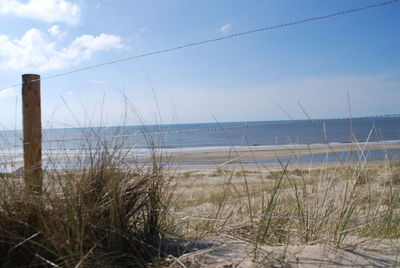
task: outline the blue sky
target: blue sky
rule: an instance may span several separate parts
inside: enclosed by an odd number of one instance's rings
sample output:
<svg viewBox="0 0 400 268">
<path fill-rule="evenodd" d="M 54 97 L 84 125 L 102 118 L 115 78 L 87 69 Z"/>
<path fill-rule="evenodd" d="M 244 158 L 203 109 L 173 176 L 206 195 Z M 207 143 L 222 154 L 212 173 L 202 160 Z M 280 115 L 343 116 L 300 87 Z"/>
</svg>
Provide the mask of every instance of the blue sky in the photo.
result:
<svg viewBox="0 0 400 268">
<path fill-rule="evenodd" d="M 291 118 L 301 119 L 306 117 L 299 104 L 314 118 L 344 117 L 349 115 L 347 97 L 349 93 L 353 116 L 399 113 L 400 85 L 400 15 L 400 2 L 390 5 L 332 18 L 254 34 L 107 66 L 62 77 L 42 81 L 42 102 L 43 126 L 48 127 L 99 125 L 117 125 L 123 123 L 138 124 L 136 113 L 140 113 L 147 123 L 182 123 L 224 121 L 278 120 Z M 251 1 L 205 0 L 201 1 L 177 0 L 162 1 L 104 0 L 0 0 L 0 88 L 19 83 L 23 73 L 38 73 L 43 77 L 117 59 L 266 26 L 279 24 L 377 3 L 371 0 L 320 0 L 298 1 L 289 0 Z M 0 91 L 0 128 L 21 128 L 21 104 L 20 87 Z M 284 113 L 275 103 L 284 108 Z"/>
</svg>

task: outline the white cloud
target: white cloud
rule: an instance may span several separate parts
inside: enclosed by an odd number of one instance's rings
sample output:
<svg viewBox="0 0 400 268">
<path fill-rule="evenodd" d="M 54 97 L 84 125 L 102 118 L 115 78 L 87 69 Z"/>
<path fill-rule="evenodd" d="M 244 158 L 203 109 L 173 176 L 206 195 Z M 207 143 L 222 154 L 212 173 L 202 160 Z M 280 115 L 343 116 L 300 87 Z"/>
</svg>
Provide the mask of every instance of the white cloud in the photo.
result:
<svg viewBox="0 0 400 268">
<path fill-rule="evenodd" d="M 93 53 L 100 51 L 107 51 L 113 49 L 119 49 L 124 48 L 120 37 L 103 33 L 97 36 L 87 35 L 82 35 L 78 37 L 65 47 L 59 47 L 57 40 L 49 40 L 49 36 L 34 28 L 29 30 L 19 39 L 12 40 L 8 36 L 0 34 L 0 67 L 17 70 L 21 72 L 34 71 L 44 71 L 62 69 L 75 65 L 92 58 Z"/>
<path fill-rule="evenodd" d="M 65 32 L 61 32 L 60 26 L 59 25 L 55 25 L 51 27 L 48 30 L 49 33 L 54 37 L 61 37 L 65 35 L 67 33 Z"/>
<path fill-rule="evenodd" d="M 86 35 L 82 35 L 77 38 L 72 42 L 72 46 L 75 47 L 80 47 L 88 49 L 87 53 L 88 52 L 98 51 L 103 50 L 108 50 L 114 48 L 119 48 L 119 49 L 123 48 L 120 37 L 112 35 L 110 35 L 102 33 L 98 36 Z"/>
<path fill-rule="evenodd" d="M 7 88 L 0 91 L 0 99 L 12 97 L 16 96 L 16 93 L 15 88 L 9 87 L 11 88 Z"/>
<path fill-rule="evenodd" d="M 226 24 L 221 27 L 217 29 L 217 32 L 221 34 L 228 34 L 230 32 L 231 28 L 231 24 Z"/>
<path fill-rule="evenodd" d="M 48 23 L 61 22 L 69 24 L 74 25 L 78 23 L 80 19 L 80 7 L 76 4 L 74 4 L 65 0 L 30 0 L 25 2 L 17 0 L 0 0 L 0 14 L 9 14 L 24 18 L 33 19 L 43 21 Z"/>
</svg>

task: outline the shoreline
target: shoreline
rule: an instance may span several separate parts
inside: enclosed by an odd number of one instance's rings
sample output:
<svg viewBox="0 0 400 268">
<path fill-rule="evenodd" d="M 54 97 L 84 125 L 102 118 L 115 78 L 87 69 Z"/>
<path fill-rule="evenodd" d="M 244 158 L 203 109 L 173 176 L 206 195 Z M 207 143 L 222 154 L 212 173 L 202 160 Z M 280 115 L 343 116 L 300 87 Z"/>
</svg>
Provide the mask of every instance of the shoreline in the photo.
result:
<svg viewBox="0 0 400 268">
<path fill-rule="evenodd" d="M 400 142 L 395 142 L 374 143 L 376 142 L 364 143 L 342 143 L 322 144 L 300 145 L 257 146 L 239 147 L 225 147 L 205 148 L 183 149 L 179 151 L 166 151 L 163 155 L 167 162 L 176 165 L 183 164 L 199 165 L 206 164 L 210 165 L 239 164 L 257 164 L 257 162 L 269 161 L 279 159 L 297 158 L 300 157 L 327 154 L 348 153 L 352 152 L 361 155 L 368 151 L 383 151 L 400 149 Z M 145 163 L 151 160 L 148 156 L 135 158 L 140 163 Z M 341 162 L 338 157 L 337 161 L 328 161 L 331 162 Z"/>
<path fill-rule="evenodd" d="M 225 147 L 205 147 L 173 149 L 156 149 L 155 151 L 162 157 L 160 163 L 167 166 L 186 168 L 199 168 L 203 166 L 214 167 L 241 165 L 248 167 L 252 166 L 263 165 L 271 167 L 279 166 L 279 160 L 286 164 L 291 159 L 290 166 L 303 166 L 313 164 L 320 166 L 340 165 L 344 163 L 350 162 L 347 158 L 352 151 L 352 157 L 361 158 L 370 162 L 381 162 L 385 160 L 384 152 L 388 152 L 389 159 L 393 159 L 393 156 L 400 155 L 400 140 L 362 143 L 340 143 L 318 144 L 269 145 Z M 83 150 L 69 150 L 64 152 L 60 151 L 55 153 L 44 150 L 43 157 L 44 166 L 50 163 L 47 167 L 48 170 L 55 169 L 68 169 L 68 165 L 74 168 L 79 168 L 78 163 L 82 163 L 82 159 L 90 156 Z M 8 154 L 2 153 L 1 157 L 3 172 L 12 172 L 23 166 L 23 159 L 21 154 Z M 138 153 L 133 147 L 132 149 L 119 149 L 123 151 L 126 150 L 126 163 L 130 165 L 141 164 L 145 165 L 152 162 L 152 158 L 150 154 L 144 154 L 140 148 Z M 380 156 L 375 159 L 370 157 L 371 152 Z M 358 162 L 358 158 L 351 161 Z M 55 162 L 58 167 L 52 166 Z"/>
</svg>

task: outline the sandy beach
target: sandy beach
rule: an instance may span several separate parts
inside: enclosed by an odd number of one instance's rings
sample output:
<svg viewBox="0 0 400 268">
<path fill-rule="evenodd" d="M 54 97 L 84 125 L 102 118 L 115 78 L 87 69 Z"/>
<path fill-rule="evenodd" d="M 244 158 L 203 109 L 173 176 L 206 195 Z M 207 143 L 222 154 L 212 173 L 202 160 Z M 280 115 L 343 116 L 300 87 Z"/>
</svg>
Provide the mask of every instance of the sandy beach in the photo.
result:
<svg viewBox="0 0 400 268">
<path fill-rule="evenodd" d="M 375 143 L 278 146 L 262 146 L 227 148 L 189 149 L 171 153 L 168 157 L 175 160 L 173 173 L 178 177 L 174 190 L 179 202 L 174 216 L 182 226 L 190 226 L 188 233 L 208 225 L 208 235 L 197 242 L 199 248 L 178 258 L 186 267 L 328 267 L 394 267 L 398 265 L 399 241 L 397 234 L 390 236 L 388 230 L 397 230 L 395 225 L 383 224 L 379 220 L 385 221 L 384 214 L 369 214 L 361 209 L 366 207 L 364 202 L 357 203 L 357 213 L 347 215 L 351 219 L 365 219 L 365 221 L 345 223 L 340 231 L 345 234 L 340 246 L 335 246 L 334 232 L 343 221 L 338 219 L 342 207 L 350 208 L 349 204 L 356 204 L 356 200 L 369 200 L 372 210 L 385 211 L 386 205 L 379 208 L 381 200 L 390 195 L 390 191 L 398 187 L 399 183 L 397 177 L 398 165 L 382 161 L 326 162 L 310 162 L 298 163 L 294 161 L 283 168 L 280 164 L 267 163 L 262 165 L 254 162 L 279 158 L 295 157 L 312 154 L 337 153 L 352 151 L 357 154 L 370 150 L 383 150 L 400 149 L 400 144 L 394 142 L 384 144 Z M 279 188 L 276 203 L 268 213 L 277 217 L 270 226 L 265 244 L 255 248 L 252 230 L 254 222 L 263 223 L 260 218 L 253 219 L 246 215 L 261 213 L 271 200 L 276 184 L 280 177 L 284 178 Z M 352 185 L 353 200 L 348 202 L 344 196 L 348 185 Z M 289 239 L 277 242 L 287 232 Z M 379 236 L 365 235 L 370 230 Z M 386 226 L 393 228 L 379 233 Z M 175 262 L 171 267 L 183 267 Z M 257 252 L 257 259 L 254 263 L 254 252 Z M 291 214 L 292 220 L 283 219 Z M 367 222 L 373 218 L 378 222 Z M 367 198 L 374 195 L 374 200 Z M 309 237 L 315 236 L 308 242 Z M 302 225 L 306 221 L 306 228 Z"/>
<path fill-rule="evenodd" d="M 167 151 L 164 158 L 168 163 L 183 164 L 195 164 L 216 165 L 231 164 L 247 162 L 267 161 L 269 160 L 289 158 L 295 158 L 300 156 L 330 153 L 334 155 L 342 152 L 354 152 L 361 155 L 363 152 L 371 150 L 381 150 L 400 149 L 400 142 L 395 141 L 390 143 L 343 143 L 300 145 L 259 146 L 235 147 L 197 148 L 172 151 Z M 151 159 L 148 157 L 137 158 L 138 162 L 147 162 Z M 337 161 L 340 161 L 340 156 L 337 154 Z"/>
</svg>

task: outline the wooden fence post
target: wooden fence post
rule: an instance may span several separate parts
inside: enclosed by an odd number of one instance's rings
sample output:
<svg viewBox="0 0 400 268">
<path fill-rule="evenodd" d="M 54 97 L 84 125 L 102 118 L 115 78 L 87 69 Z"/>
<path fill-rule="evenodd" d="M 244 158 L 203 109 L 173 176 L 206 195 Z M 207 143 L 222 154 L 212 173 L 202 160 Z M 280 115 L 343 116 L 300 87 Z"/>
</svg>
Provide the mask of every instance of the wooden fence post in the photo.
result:
<svg viewBox="0 0 400 268">
<path fill-rule="evenodd" d="M 40 76 L 35 74 L 24 74 L 22 77 L 22 94 L 23 116 L 23 137 L 24 159 L 24 172 L 25 190 L 30 194 L 41 194 L 42 190 L 43 173 L 42 170 L 42 155 L 41 144 L 42 140 L 41 117 L 40 86 Z"/>
</svg>

